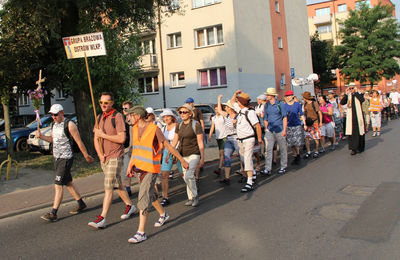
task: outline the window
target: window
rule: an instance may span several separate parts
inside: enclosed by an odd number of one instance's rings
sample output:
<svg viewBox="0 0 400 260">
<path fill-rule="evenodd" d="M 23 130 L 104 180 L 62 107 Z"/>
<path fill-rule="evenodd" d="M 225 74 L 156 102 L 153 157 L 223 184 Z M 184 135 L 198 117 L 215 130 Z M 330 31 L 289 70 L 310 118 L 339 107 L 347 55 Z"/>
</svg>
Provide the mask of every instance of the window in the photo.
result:
<svg viewBox="0 0 400 260">
<path fill-rule="evenodd" d="M 279 10 L 279 2 L 277 1 L 275 1 L 275 9 L 277 13 L 281 12 Z"/>
<path fill-rule="evenodd" d="M 227 84 L 226 71 L 225 67 L 219 67 L 221 68 L 203 69 L 198 71 L 199 77 L 199 84 L 201 88 L 214 87 L 222 86 L 226 86 Z"/>
<path fill-rule="evenodd" d="M 63 88 L 57 88 L 56 91 L 56 100 L 62 100 L 66 98 L 66 95 Z"/>
<path fill-rule="evenodd" d="M 341 4 L 339 5 L 338 6 L 338 12 L 346 12 L 347 10 L 347 5 L 345 4 Z"/>
<path fill-rule="evenodd" d="M 171 2 L 171 6 L 172 10 L 175 10 L 180 8 L 180 1 L 178 0 L 172 0 Z"/>
<path fill-rule="evenodd" d="M 284 73 L 281 73 L 281 78 L 280 83 L 282 88 L 286 83 L 286 78 Z"/>
<path fill-rule="evenodd" d="M 140 78 L 138 80 L 138 85 L 139 93 L 145 94 L 152 93 L 157 93 L 159 92 L 158 81 L 158 77 L 156 76 L 152 77 L 148 77 Z"/>
<path fill-rule="evenodd" d="M 371 8 L 371 1 L 369 0 L 361 0 L 363 1 L 358 1 L 355 3 L 356 7 L 356 10 L 359 10 L 360 8 L 360 3 L 362 2 L 366 3 L 369 8 Z"/>
<path fill-rule="evenodd" d="M 317 29 L 318 33 L 322 34 L 323 33 L 328 33 L 332 32 L 332 25 L 321 25 L 323 26 L 318 26 Z"/>
<path fill-rule="evenodd" d="M 205 6 L 214 4 L 219 3 L 222 1 L 220 0 L 193 0 L 193 8 L 197 8 Z"/>
<path fill-rule="evenodd" d="M 28 106 L 29 104 L 29 95 L 21 94 L 19 97 L 18 103 L 19 101 L 19 106 Z"/>
<path fill-rule="evenodd" d="M 171 73 L 170 75 L 171 83 L 171 87 L 181 87 L 185 86 L 185 79 L 184 72 L 177 72 L 175 73 Z"/>
<path fill-rule="evenodd" d="M 142 49 L 142 55 L 149 54 L 154 54 L 156 53 L 155 48 L 155 39 L 150 39 L 152 40 L 146 40 L 142 41 L 140 45 Z"/>
<path fill-rule="evenodd" d="M 328 7 L 324 8 L 316 9 L 316 16 L 318 16 L 329 15 L 330 13 L 330 7 Z"/>
<path fill-rule="evenodd" d="M 278 37 L 278 47 L 281 49 L 283 49 L 283 42 L 281 37 Z"/>
<path fill-rule="evenodd" d="M 182 46 L 182 39 L 180 31 L 179 33 L 168 34 L 167 37 L 167 48 L 170 49 L 180 47 Z"/>
<path fill-rule="evenodd" d="M 211 46 L 221 44 L 223 43 L 223 36 L 222 25 L 215 25 L 217 26 L 208 27 L 200 29 L 195 30 L 195 43 L 197 48 Z"/>
</svg>

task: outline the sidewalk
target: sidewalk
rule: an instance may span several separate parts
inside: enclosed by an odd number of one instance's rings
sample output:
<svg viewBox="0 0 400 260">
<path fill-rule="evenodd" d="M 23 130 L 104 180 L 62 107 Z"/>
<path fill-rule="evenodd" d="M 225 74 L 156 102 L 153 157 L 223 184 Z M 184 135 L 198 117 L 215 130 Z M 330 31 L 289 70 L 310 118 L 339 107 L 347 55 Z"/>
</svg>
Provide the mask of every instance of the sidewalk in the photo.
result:
<svg viewBox="0 0 400 260">
<path fill-rule="evenodd" d="M 37 187 L 14 191 L 6 194 L 0 195 L 0 219 L 9 217 L 40 209 L 43 208 L 52 206 L 54 194 L 54 185 L 52 182 L 53 178 L 49 174 L 47 185 L 41 185 Z M 88 197 L 103 193 L 104 189 L 103 180 L 104 182 L 104 176 L 102 173 L 98 173 L 85 177 L 74 179 L 74 183 L 77 187 L 83 197 Z M 217 148 L 211 143 L 205 150 L 205 168 L 213 166 L 217 164 L 218 154 Z M 74 200 L 66 189 L 64 193 L 63 203 Z M 6 186 L 7 182 L 4 181 L 2 185 Z M 137 184 L 134 180 L 133 186 Z M 25 185 L 21 182 L 21 186 Z M 22 175 L 21 179 L 24 179 Z"/>
</svg>

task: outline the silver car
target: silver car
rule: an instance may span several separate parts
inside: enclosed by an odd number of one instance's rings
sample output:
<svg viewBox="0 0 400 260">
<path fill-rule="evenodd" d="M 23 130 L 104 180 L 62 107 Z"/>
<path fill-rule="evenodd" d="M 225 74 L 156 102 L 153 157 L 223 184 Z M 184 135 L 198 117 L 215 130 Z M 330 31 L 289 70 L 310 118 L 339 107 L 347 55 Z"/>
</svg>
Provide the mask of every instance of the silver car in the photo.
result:
<svg viewBox="0 0 400 260">
<path fill-rule="evenodd" d="M 30 133 L 27 142 L 31 151 L 39 151 L 44 154 L 51 154 L 52 152 L 52 144 L 36 137 L 36 131 L 32 131 L 34 132 Z M 41 133 L 46 136 L 50 136 L 51 134 L 51 126 L 46 127 L 41 129 Z M 77 117 L 74 115 L 65 115 L 65 117 L 77 124 Z"/>
<path fill-rule="evenodd" d="M 209 132 L 212 123 L 211 118 L 216 114 L 214 108 L 214 104 L 195 104 L 194 106 L 202 112 L 203 119 L 206 132 Z"/>
</svg>

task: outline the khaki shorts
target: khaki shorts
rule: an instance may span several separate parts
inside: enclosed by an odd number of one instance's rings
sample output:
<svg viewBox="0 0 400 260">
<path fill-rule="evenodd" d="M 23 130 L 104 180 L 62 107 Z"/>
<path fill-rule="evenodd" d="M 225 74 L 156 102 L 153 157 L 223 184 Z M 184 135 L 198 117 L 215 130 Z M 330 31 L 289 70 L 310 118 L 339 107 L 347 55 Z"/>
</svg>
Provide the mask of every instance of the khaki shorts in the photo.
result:
<svg viewBox="0 0 400 260">
<path fill-rule="evenodd" d="M 152 202 L 156 201 L 158 198 L 158 196 L 155 190 L 155 184 L 157 177 L 158 174 L 148 173 L 147 172 L 140 183 L 138 198 L 137 208 L 140 210 L 146 211 L 150 207 Z"/>
<path fill-rule="evenodd" d="M 122 187 L 121 174 L 121 172 L 123 168 L 123 157 L 119 158 L 112 158 L 108 160 L 104 163 L 101 163 L 101 167 L 105 176 L 104 179 L 104 188 L 106 189 L 110 189 Z"/>
<path fill-rule="evenodd" d="M 250 138 L 242 141 L 238 141 L 239 150 L 240 154 L 243 158 L 244 167 L 244 171 L 253 171 L 253 151 L 255 143 L 255 139 L 254 138 Z"/>
</svg>

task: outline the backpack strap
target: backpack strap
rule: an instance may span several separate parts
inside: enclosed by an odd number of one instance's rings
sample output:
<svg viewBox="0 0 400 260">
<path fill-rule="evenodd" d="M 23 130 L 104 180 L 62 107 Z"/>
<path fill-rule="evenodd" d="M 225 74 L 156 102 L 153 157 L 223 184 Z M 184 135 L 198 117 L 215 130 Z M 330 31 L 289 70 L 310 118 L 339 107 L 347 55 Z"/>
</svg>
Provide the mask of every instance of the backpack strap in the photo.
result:
<svg viewBox="0 0 400 260">
<path fill-rule="evenodd" d="M 113 126 L 113 128 L 116 128 L 116 114 L 119 112 L 115 110 L 111 116 L 111 122 Z M 103 114 L 101 113 L 102 114 L 98 115 L 98 123 L 99 125 L 102 118 L 103 118 Z"/>
</svg>

